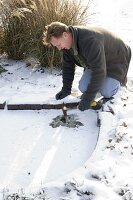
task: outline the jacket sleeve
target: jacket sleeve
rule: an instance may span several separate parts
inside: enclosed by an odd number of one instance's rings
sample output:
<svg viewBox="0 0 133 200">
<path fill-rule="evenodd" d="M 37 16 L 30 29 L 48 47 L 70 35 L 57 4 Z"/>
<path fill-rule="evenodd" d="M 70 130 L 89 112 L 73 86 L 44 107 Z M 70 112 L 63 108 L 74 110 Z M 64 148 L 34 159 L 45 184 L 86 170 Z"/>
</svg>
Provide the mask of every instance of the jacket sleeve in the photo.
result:
<svg viewBox="0 0 133 200">
<path fill-rule="evenodd" d="M 83 50 L 82 48 L 83 55 L 85 58 L 87 62 L 88 67 L 92 70 L 92 75 L 90 84 L 89 84 L 86 92 L 85 92 L 88 97 L 90 102 L 94 99 L 98 91 L 99 91 L 106 76 L 106 64 L 104 48 L 103 42 L 97 39 L 94 39 L 89 42 L 90 43 L 84 42 L 86 43 L 82 45 Z"/>
<path fill-rule="evenodd" d="M 63 76 L 63 85 L 62 90 L 69 93 L 70 91 L 71 93 L 72 84 L 74 79 L 75 69 L 75 63 L 73 62 L 72 61 L 70 54 L 66 51 L 64 51 L 63 54 L 63 70 L 62 68 Z"/>
</svg>

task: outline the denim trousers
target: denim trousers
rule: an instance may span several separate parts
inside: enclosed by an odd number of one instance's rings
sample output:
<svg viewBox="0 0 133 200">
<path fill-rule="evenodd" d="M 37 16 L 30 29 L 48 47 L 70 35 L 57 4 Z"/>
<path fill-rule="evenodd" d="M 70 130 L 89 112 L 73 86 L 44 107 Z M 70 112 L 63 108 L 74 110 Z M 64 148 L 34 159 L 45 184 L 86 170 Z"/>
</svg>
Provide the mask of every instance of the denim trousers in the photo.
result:
<svg viewBox="0 0 133 200">
<path fill-rule="evenodd" d="M 104 96 L 105 98 L 109 98 L 116 94 L 120 87 L 120 83 L 119 81 L 115 79 L 110 77 L 106 77 L 99 91 L 103 97 Z M 79 90 L 83 93 L 87 90 L 89 83 L 90 85 L 92 71 L 90 69 L 86 69 L 83 74 L 79 82 Z"/>
</svg>

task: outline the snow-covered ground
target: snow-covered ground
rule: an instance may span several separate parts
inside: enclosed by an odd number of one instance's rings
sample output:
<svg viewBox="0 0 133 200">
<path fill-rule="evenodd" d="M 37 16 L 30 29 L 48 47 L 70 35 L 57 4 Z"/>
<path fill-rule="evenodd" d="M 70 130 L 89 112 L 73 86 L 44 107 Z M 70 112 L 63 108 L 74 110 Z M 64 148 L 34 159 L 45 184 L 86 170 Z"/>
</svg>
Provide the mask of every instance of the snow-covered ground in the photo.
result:
<svg viewBox="0 0 133 200">
<path fill-rule="evenodd" d="M 108 102 L 99 113 L 101 121 L 101 128 L 97 127 L 97 113 L 91 109 L 81 113 L 78 109 L 68 111 L 68 114 L 75 114 L 80 122 L 85 125 L 77 128 L 73 128 L 63 127 L 53 128 L 49 125 L 54 117 L 63 114 L 61 110 L 14 111 L 8 110 L 6 106 L 4 110 L 0 110 L 0 199 L 11 199 L 20 197 L 24 197 L 40 199 L 84 200 L 89 199 L 103 200 L 107 199 L 111 200 L 120 199 L 133 200 L 133 136 L 132 132 L 133 128 L 133 120 L 132 116 L 133 108 L 133 63 L 131 60 L 130 69 L 128 75 L 128 81 L 127 88 L 122 88 L 111 102 Z M 0 62 L 8 71 L 0 74 L 0 103 L 4 100 L 8 103 L 24 102 L 29 103 L 57 102 L 54 98 L 55 94 L 61 89 L 61 78 L 56 71 L 51 74 L 47 71 L 35 71 L 31 68 L 26 66 L 24 62 L 19 62 L 8 60 L 1 58 Z M 118 34 L 133 48 L 132 34 L 133 32 L 133 0 L 95 0 L 92 5 L 92 11 L 97 13 L 91 16 L 91 23 L 94 25 L 99 25 L 109 29 Z M 82 74 L 81 68 L 77 68 L 72 91 L 77 92 L 78 81 Z M 64 101 L 71 101 L 76 100 L 72 95 Z M 95 151 L 93 153 L 97 140 L 97 135 L 99 131 L 99 140 Z"/>
</svg>

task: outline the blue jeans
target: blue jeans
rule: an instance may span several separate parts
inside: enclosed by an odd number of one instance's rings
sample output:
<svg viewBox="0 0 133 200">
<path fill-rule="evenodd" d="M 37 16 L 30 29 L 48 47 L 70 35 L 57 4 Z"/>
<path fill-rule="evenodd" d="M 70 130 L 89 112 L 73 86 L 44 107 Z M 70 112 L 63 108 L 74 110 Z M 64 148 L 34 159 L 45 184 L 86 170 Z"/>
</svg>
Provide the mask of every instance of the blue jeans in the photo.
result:
<svg viewBox="0 0 133 200">
<path fill-rule="evenodd" d="M 102 88 L 101 86 L 99 93 L 100 91 L 101 95 L 105 97 L 105 98 L 109 98 L 116 94 L 118 90 L 120 87 L 120 83 L 119 81 L 115 79 L 110 77 L 106 77 L 106 78 L 103 83 Z M 92 74 L 91 70 L 87 69 L 86 69 L 83 74 L 80 81 L 79 82 L 79 90 L 83 93 L 87 90 L 89 83 L 90 85 L 91 77 L 91 72 Z"/>
</svg>

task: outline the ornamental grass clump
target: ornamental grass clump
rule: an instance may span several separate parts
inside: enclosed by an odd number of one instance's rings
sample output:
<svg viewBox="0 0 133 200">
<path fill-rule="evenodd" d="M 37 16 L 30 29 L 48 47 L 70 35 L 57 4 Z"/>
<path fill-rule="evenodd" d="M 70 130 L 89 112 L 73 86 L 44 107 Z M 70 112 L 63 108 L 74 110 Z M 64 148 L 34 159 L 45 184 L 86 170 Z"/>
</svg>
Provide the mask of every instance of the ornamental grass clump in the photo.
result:
<svg viewBox="0 0 133 200">
<path fill-rule="evenodd" d="M 44 46 L 42 42 L 42 36 L 45 26 L 53 21 L 60 21 L 68 25 L 83 25 L 87 23 L 88 17 L 88 11 L 90 4 L 90 0 L 86 5 L 86 6 L 82 4 L 82 1 L 68 0 L 7 0 L 0 0 L 0 11 L 1 21 L 0 26 L 2 29 L 2 37 L 0 37 L 0 43 L 4 43 L 0 46 L 3 50 L 0 49 L 0 52 L 4 50 L 7 54 L 9 58 L 18 59 L 24 59 L 30 56 L 36 57 L 39 61 L 42 66 L 57 67 L 61 66 L 61 54 L 55 49 L 51 47 Z"/>
</svg>

